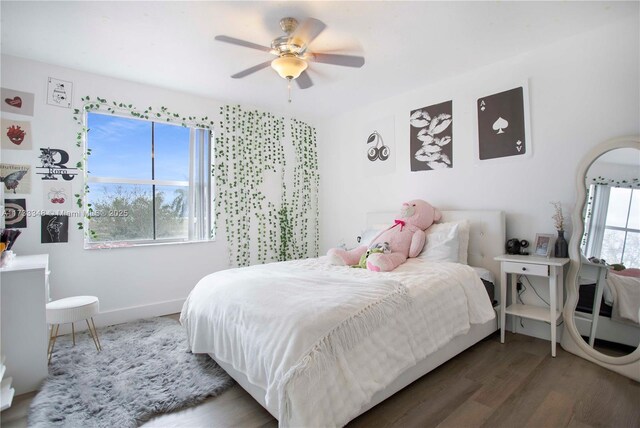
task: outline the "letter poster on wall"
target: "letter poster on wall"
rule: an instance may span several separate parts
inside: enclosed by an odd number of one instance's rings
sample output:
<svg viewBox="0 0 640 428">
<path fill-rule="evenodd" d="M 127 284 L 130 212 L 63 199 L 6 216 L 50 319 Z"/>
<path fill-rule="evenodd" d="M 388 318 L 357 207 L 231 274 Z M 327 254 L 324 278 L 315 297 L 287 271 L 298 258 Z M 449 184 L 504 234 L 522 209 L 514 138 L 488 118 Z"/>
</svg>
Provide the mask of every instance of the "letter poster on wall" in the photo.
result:
<svg viewBox="0 0 640 428">
<path fill-rule="evenodd" d="M 41 155 L 38 157 L 42 165 L 36 168 L 36 174 L 41 175 L 42 180 L 57 180 L 59 178 L 66 181 L 72 181 L 78 173 L 77 168 L 68 166 L 70 159 L 69 154 L 65 150 L 53 148 L 40 148 Z"/>
</svg>

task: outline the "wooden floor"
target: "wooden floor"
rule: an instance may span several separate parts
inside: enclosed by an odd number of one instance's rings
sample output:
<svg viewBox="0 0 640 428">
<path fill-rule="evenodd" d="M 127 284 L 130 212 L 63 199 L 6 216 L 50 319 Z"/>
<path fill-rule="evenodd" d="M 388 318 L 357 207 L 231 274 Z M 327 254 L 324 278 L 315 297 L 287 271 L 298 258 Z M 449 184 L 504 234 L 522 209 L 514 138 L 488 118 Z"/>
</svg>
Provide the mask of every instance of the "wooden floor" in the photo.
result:
<svg viewBox="0 0 640 428">
<path fill-rule="evenodd" d="M 350 423 L 349 427 L 616 427 L 640 427 L 640 384 L 566 352 L 558 347 L 557 358 L 551 358 L 549 342 L 531 337 L 507 333 L 506 344 L 500 344 L 498 336 L 494 335 L 454 358 Z M 176 412 L 159 416 L 146 423 L 144 427 L 275 427 L 278 423 L 240 387 L 235 386 L 226 392 L 199 405 Z M 27 396 L 23 401 L 2 414 L 2 428 L 26 426 L 26 409 L 32 396 Z"/>
</svg>

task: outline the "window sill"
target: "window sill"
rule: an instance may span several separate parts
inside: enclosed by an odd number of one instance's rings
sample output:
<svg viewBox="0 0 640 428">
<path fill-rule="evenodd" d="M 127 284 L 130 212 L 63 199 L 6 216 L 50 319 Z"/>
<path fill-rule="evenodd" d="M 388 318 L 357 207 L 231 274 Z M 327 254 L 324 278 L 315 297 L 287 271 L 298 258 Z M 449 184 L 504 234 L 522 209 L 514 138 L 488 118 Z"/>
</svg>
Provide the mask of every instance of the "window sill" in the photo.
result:
<svg viewBox="0 0 640 428">
<path fill-rule="evenodd" d="M 193 244 L 215 242 L 215 238 L 212 239 L 187 241 L 183 240 L 174 240 L 152 241 L 131 241 L 95 242 L 84 242 L 84 250 L 93 250 L 112 249 L 127 248 L 150 247 L 177 245 Z"/>
</svg>

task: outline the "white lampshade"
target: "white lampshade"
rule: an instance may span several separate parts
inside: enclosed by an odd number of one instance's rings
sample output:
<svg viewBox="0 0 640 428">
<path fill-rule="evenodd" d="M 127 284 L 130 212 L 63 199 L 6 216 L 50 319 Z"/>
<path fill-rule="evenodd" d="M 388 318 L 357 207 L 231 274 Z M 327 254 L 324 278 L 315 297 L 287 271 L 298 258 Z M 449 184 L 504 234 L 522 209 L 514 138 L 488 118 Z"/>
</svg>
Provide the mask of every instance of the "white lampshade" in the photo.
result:
<svg viewBox="0 0 640 428">
<path fill-rule="evenodd" d="M 303 60 L 297 57 L 293 56 L 285 56 L 274 59 L 271 63 L 272 68 L 283 78 L 288 79 L 295 79 L 308 67 L 307 63 Z"/>
</svg>

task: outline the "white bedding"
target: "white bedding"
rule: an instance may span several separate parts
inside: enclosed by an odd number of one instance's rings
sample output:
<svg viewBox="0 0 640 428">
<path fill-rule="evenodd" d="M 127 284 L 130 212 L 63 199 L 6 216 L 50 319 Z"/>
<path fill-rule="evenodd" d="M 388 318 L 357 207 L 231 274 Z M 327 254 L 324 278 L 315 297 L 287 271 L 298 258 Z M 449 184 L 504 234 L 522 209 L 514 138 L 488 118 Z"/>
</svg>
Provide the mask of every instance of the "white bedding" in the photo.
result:
<svg viewBox="0 0 640 428">
<path fill-rule="evenodd" d="M 607 276 L 606 284 L 610 289 L 612 296 L 612 319 L 619 322 L 628 322 L 636 325 L 640 323 L 640 278 L 635 277 L 618 275 L 614 272 L 610 272 Z"/>
<path fill-rule="evenodd" d="M 281 426 L 342 426 L 356 415 L 378 390 L 385 388 L 402 372 L 449 342 L 453 337 L 467 333 L 471 323 L 484 323 L 495 316 L 482 282 L 471 267 L 454 263 L 434 263 L 411 259 L 394 271 L 385 273 L 328 265 L 321 259 L 309 259 L 216 272 L 202 279 L 189 296 L 183 308 L 180 320 L 186 328 L 192 352 L 209 353 L 246 375 L 251 382 L 266 390 L 266 405 L 272 413 L 277 414 Z M 352 322 L 365 318 L 367 323 Z"/>
</svg>

